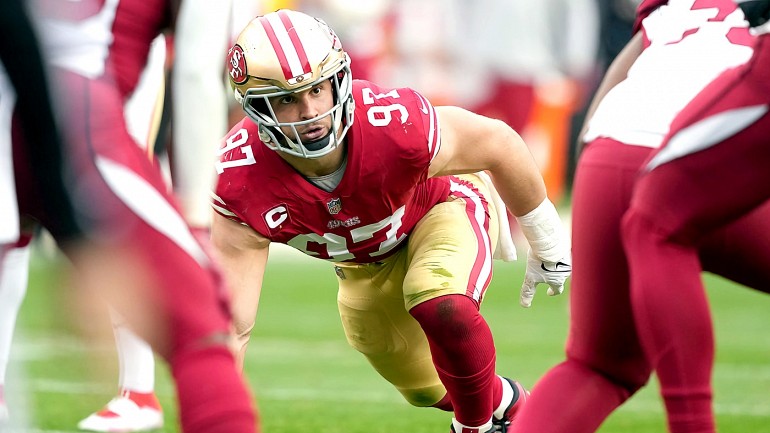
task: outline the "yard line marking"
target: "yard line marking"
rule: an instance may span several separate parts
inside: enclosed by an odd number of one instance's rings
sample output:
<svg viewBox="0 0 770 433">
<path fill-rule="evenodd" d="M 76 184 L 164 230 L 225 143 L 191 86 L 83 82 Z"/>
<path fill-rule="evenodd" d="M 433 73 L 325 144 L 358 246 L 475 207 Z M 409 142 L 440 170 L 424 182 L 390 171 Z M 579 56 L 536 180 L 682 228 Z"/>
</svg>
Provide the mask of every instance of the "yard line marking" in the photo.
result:
<svg viewBox="0 0 770 433">
<path fill-rule="evenodd" d="M 380 391 L 359 391 L 344 389 L 287 388 L 265 387 L 259 387 L 259 398 L 268 400 L 287 401 L 302 399 L 324 401 L 353 401 L 373 403 L 399 403 L 403 402 L 400 395 L 387 389 Z M 95 383 L 81 383 L 42 379 L 38 379 L 27 382 L 28 389 L 35 392 L 68 394 L 73 395 L 96 394 L 108 394 L 113 391 L 113 387 Z M 760 402 L 751 405 L 723 403 L 716 402 L 714 406 L 717 414 L 762 417 L 770 416 L 770 404 Z M 636 413 L 662 413 L 663 409 L 660 401 L 633 400 L 623 407 L 624 411 Z M 53 430 L 19 430 L 15 432 L 9 430 L 8 433 L 58 433 Z"/>
<path fill-rule="evenodd" d="M 37 428 L 12 428 L 8 429 L 4 429 L 2 433 L 84 433 L 79 430 L 45 430 Z"/>
<path fill-rule="evenodd" d="M 92 394 L 97 395 L 114 393 L 116 386 L 90 382 L 73 382 L 51 379 L 34 379 L 28 380 L 27 387 L 37 392 L 64 394 L 79 395 Z"/>
<path fill-rule="evenodd" d="M 0 431 L 6 432 L 10 429 L 19 428 L 27 428 L 30 424 L 30 404 L 29 397 L 31 394 L 29 387 L 29 378 L 25 368 L 24 364 L 14 359 L 12 348 L 10 357 L 7 367 L 7 377 L 13 377 L 14 381 L 6 381 L 5 395 L 6 401 L 14 400 L 11 406 L 12 413 L 8 424 L 4 425 L 0 425 Z M 16 328 L 17 340 L 24 338 L 24 331 Z"/>
</svg>

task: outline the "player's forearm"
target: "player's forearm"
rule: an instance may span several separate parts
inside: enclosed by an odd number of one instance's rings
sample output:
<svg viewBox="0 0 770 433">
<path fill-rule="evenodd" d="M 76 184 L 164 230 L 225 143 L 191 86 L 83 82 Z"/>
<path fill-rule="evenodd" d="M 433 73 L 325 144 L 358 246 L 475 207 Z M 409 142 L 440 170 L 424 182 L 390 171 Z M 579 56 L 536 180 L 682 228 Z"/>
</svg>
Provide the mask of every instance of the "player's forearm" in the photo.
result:
<svg viewBox="0 0 770 433">
<path fill-rule="evenodd" d="M 494 184 L 503 201 L 514 216 L 521 216 L 535 209 L 546 197 L 546 188 L 541 174 L 528 148 L 520 137 L 511 129 L 506 135 L 505 143 L 500 146 L 501 150 L 494 159 L 495 163 L 488 169 Z"/>
<path fill-rule="evenodd" d="M 507 149 L 510 157 L 501 159 L 499 166 L 490 171 L 496 188 L 508 208 L 517 218 L 519 226 L 528 242 L 532 251 L 537 258 L 546 262 L 556 262 L 562 260 L 569 254 L 570 242 L 557 211 L 552 202 L 547 198 L 545 185 L 539 170 L 529 150 L 517 134 Z"/>
<path fill-rule="evenodd" d="M 233 351 L 236 358 L 237 365 L 242 368 L 246 350 L 256 318 L 264 272 L 264 266 L 260 257 L 254 254 L 233 254 L 233 252 L 225 253 L 218 251 L 220 258 L 220 265 L 223 270 L 224 276 L 230 291 L 230 306 L 234 338 L 234 346 Z"/>
<path fill-rule="evenodd" d="M 231 309 L 234 328 L 237 334 L 248 332 L 254 323 L 257 311 L 267 257 L 267 251 L 255 250 L 239 250 L 235 248 L 229 248 L 223 251 L 220 245 L 217 250 L 220 266 L 223 272 L 225 280 L 230 291 Z"/>
<path fill-rule="evenodd" d="M 259 235 L 249 227 L 227 219 L 218 214 L 214 213 L 211 226 L 212 238 L 212 244 L 219 264 L 230 292 L 230 305 L 235 343 L 234 351 L 238 365 L 243 365 L 243 359 L 250 335 L 255 322 L 269 249 L 269 241 Z"/>
</svg>

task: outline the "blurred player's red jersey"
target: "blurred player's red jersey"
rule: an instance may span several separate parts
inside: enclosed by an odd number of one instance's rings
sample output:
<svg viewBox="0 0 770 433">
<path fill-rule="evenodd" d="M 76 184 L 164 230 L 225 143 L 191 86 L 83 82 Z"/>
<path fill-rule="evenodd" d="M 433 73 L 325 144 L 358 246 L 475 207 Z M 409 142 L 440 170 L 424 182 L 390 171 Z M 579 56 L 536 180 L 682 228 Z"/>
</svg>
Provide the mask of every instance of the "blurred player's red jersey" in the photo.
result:
<svg viewBox="0 0 770 433">
<path fill-rule="evenodd" d="M 428 166 L 440 147 L 438 118 L 433 107 L 425 98 L 408 88 L 384 89 L 368 81 L 355 80 L 353 87 L 355 121 L 347 135 L 347 163 L 342 180 L 332 192 L 326 192 L 307 180 L 259 140 L 257 125 L 246 117 L 231 130 L 223 145 L 217 165 L 219 176 L 214 203 L 215 210 L 225 217 L 244 223 L 272 241 L 287 244 L 311 256 L 334 261 L 373 262 L 388 256 L 401 243 L 416 224 L 435 204 L 446 200 L 450 187 L 448 178 L 428 178 Z"/>
<path fill-rule="evenodd" d="M 146 65 L 152 42 L 157 36 L 170 29 L 173 14 L 170 0 L 83 0 L 76 2 L 53 0 L 35 0 L 34 4 L 47 61 L 52 65 L 54 100 L 60 104 L 64 116 L 63 125 L 73 146 L 68 150 L 70 161 L 80 175 L 92 169 L 94 155 L 117 162 L 139 174 L 154 173 L 143 177 L 161 192 L 168 189 L 162 177 L 156 175 L 154 168 L 147 168 L 147 157 L 127 130 L 124 105 L 136 88 L 141 73 Z M 34 184 L 27 169 L 27 154 L 17 149 L 14 154 L 20 213 L 36 214 L 42 211 L 31 190 Z M 18 146 L 23 139 L 18 128 L 14 128 L 14 147 Z M 176 208 L 175 201 L 169 203 Z"/>
<path fill-rule="evenodd" d="M 753 41 L 742 13 L 731 0 L 688 0 L 684 1 L 644 0 L 638 7 L 634 30 L 642 34 L 643 50 L 628 71 L 627 77 L 603 97 L 602 103 L 592 115 L 587 132 L 583 138 L 587 143 L 598 138 L 609 138 L 625 144 L 655 148 L 659 147 L 675 115 L 707 84 L 727 68 L 742 64 L 751 56 Z"/>
<path fill-rule="evenodd" d="M 151 43 L 156 36 L 172 28 L 174 13 L 171 0 L 81 0 L 76 2 L 56 0 L 35 0 L 36 12 L 41 18 L 43 39 L 48 49 L 48 60 L 54 65 L 93 79 L 107 76 L 115 81 L 123 98 L 128 97 L 134 89 L 146 64 Z"/>
</svg>

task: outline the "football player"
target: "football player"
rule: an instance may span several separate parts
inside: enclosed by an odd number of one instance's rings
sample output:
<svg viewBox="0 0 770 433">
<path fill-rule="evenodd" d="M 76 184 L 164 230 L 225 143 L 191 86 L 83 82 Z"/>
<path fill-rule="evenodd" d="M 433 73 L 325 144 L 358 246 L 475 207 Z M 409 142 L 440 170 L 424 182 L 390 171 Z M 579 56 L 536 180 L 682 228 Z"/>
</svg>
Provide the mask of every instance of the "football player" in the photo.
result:
<svg viewBox="0 0 770 433">
<path fill-rule="evenodd" d="M 213 150 L 211 144 L 219 140 L 226 131 L 227 104 L 223 78 L 224 50 L 230 42 L 229 25 L 232 1 L 226 0 L 214 2 L 202 0 L 186 0 L 181 4 L 173 33 L 173 62 L 171 84 L 172 107 L 184 107 L 172 110 L 172 148 L 170 152 L 172 187 L 184 217 L 197 237 L 207 238 L 210 215 L 209 194 L 213 181 L 210 156 Z M 78 429 L 90 431 L 140 431 L 161 428 L 163 424 L 162 408 L 154 391 L 154 358 L 151 348 L 130 330 L 120 314 L 111 309 L 111 314 L 119 362 L 119 393 L 103 408 L 79 422 Z M 126 110 L 130 125 L 132 117 L 138 118 L 136 132 L 131 134 L 140 141 L 147 135 L 154 139 L 152 124 L 158 122 L 152 114 L 158 88 L 163 89 L 162 83 L 165 70 L 153 71 L 153 62 L 158 62 L 162 70 L 166 59 L 162 54 L 150 58 L 146 71 L 161 73 L 160 87 L 152 79 L 140 81 L 150 106 L 143 105 L 139 89 L 131 95 L 132 110 Z M 200 62 L 201 57 L 213 60 Z M 152 155 L 152 145 L 147 149 Z M 220 56 L 221 62 L 213 61 Z M 149 78 L 154 76 L 145 72 Z"/>
<path fill-rule="evenodd" d="M 85 285 L 98 288 L 126 319 L 137 333 L 168 361 L 177 387 L 182 430 L 193 432 L 256 432 L 255 412 L 247 389 L 237 370 L 228 346 L 230 320 L 228 304 L 214 264 L 188 228 L 169 193 L 160 172 L 147 158 L 128 133 L 124 115 L 125 99 L 133 92 L 153 39 L 172 27 L 179 2 L 127 0 L 89 0 L 73 3 L 40 0 L 35 10 L 41 14 L 39 27 L 46 43 L 59 102 L 63 104 L 62 115 L 68 138 L 68 158 L 75 174 L 72 186 L 80 215 L 90 229 L 89 240 L 102 251 L 102 255 L 76 249 L 66 243 L 59 244 L 73 260 Z M 45 226 L 56 226 L 58 215 L 49 212 L 35 190 L 37 181 L 32 172 L 32 155 L 23 145 L 25 136 L 14 134 L 14 148 L 17 194 L 20 214 L 35 218 Z M 118 280 L 123 284 L 99 284 Z"/>
<path fill-rule="evenodd" d="M 677 115 L 663 144 L 644 165 L 622 225 L 623 243 L 629 258 L 632 304 L 641 346 L 658 376 L 672 432 L 715 432 L 711 380 L 714 358 L 714 338 L 708 301 L 700 276 L 702 266 L 698 258 L 699 246 L 717 230 L 724 230 L 766 209 L 770 193 L 770 147 L 768 141 L 770 125 L 770 6 L 767 0 L 740 2 L 757 37 L 752 58 L 742 65 L 726 71 L 704 89 Z M 737 239 L 749 242 L 743 255 L 727 254 L 731 261 L 722 263 L 736 281 L 766 290 L 770 287 L 768 256 L 770 244 L 769 214 L 765 211 L 751 236 Z"/>
<path fill-rule="evenodd" d="M 530 152 L 517 133 L 504 123 L 454 107 L 435 107 L 420 94 L 410 88 L 387 88 L 351 77 L 349 59 L 334 31 L 321 20 L 296 11 L 284 9 L 255 18 L 244 28 L 228 55 L 229 79 L 246 115 L 226 136 L 215 166 L 219 175 L 213 205 L 212 238 L 233 291 L 234 322 L 241 339 L 241 358 L 254 323 L 270 242 L 278 242 L 333 264 L 338 280 L 338 308 L 347 340 L 412 405 L 454 411 L 450 430 L 457 433 L 483 433 L 506 430 L 529 395 L 521 383 L 496 375 L 493 337 L 478 309 L 492 276 L 492 257 L 501 234 L 498 223 L 507 206 L 516 217 L 531 246 L 520 302 L 529 307 L 538 283 L 547 283 L 551 296 L 561 293 L 570 270 L 569 242 L 554 205 L 547 199 L 544 183 Z M 493 199 L 498 191 L 504 205 Z"/>
<path fill-rule="evenodd" d="M 539 381 L 513 432 L 594 432 L 611 413 L 647 383 L 655 365 L 646 355 L 640 339 L 652 325 L 635 326 L 636 292 L 631 286 L 627 258 L 632 261 L 643 257 L 656 261 L 630 274 L 659 274 L 665 279 L 666 303 L 679 303 L 681 286 L 660 271 L 657 253 L 629 250 L 626 256 L 621 239 L 621 220 L 631 204 L 634 182 L 645 161 L 661 146 L 675 116 L 706 85 L 724 71 L 745 64 L 751 57 L 755 39 L 749 32 L 742 13 L 731 0 L 703 1 L 681 0 L 645 0 L 638 7 L 633 37 L 609 70 L 591 106 L 583 139 L 586 143 L 578 164 L 573 191 L 573 252 L 575 267 L 571 285 L 570 328 L 566 349 L 567 359 L 547 372 Z M 704 269 L 761 290 L 770 288 L 770 237 L 770 203 L 762 208 L 703 238 L 694 255 Z M 664 390 L 671 432 L 703 432 L 714 428 L 706 418 L 697 423 L 685 409 L 683 394 Z M 678 339 L 676 343 L 697 350 L 704 359 L 709 357 L 712 346 L 690 334 L 687 342 Z M 689 389 L 704 405 L 711 392 L 707 386 Z M 663 217 L 678 204 L 659 204 L 653 214 Z M 565 405 L 561 397 L 566 391 L 580 397 Z M 687 372 L 696 372 L 697 362 L 688 363 Z M 680 381 L 695 377 L 680 372 Z M 648 310 L 658 319 L 659 310 Z M 643 236 L 654 239 L 650 229 Z M 680 188 L 679 180 L 669 186 Z"/>
</svg>

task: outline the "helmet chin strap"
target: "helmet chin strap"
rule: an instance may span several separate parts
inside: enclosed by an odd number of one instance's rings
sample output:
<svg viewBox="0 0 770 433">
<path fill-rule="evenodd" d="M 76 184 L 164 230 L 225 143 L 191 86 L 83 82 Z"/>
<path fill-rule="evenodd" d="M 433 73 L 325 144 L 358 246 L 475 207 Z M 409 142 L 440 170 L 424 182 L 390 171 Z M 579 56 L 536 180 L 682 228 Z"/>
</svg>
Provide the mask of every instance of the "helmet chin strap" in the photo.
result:
<svg viewBox="0 0 770 433">
<path fill-rule="evenodd" d="M 317 140 L 309 142 L 302 141 L 302 145 L 309 151 L 316 151 L 325 147 L 329 144 L 333 131 L 330 131 L 327 135 Z"/>
<path fill-rule="evenodd" d="M 325 136 L 317 140 L 313 141 L 301 141 L 300 146 L 304 147 L 308 151 L 313 152 L 322 149 L 328 145 L 331 139 L 333 131 Z M 278 134 L 274 134 L 275 140 L 270 136 L 266 136 L 268 137 L 282 148 L 291 149 L 288 143 L 287 144 L 288 139 L 285 135 L 279 132 Z"/>
</svg>

